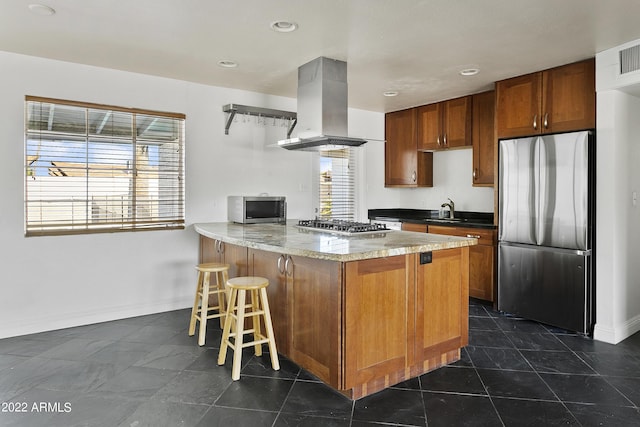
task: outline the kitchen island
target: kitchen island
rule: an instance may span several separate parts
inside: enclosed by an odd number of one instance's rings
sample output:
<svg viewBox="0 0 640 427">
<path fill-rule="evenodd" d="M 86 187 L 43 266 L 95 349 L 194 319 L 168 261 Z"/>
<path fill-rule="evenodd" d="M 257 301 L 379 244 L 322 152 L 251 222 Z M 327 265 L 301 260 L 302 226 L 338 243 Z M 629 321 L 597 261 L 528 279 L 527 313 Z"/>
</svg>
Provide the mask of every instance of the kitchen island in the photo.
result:
<svg viewBox="0 0 640 427">
<path fill-rule="evenodd" d="M 243 225 L 228 223 L 195 223 L 195 229 L 200 235 L 200 262 L 225 262 L 231 265 L 230 276 L 251 275 L 266 277 L 270 282 L 268 293 L 278 352 L 295 362 L 344 395 L 357 399 L 460 359 L 460 348 L 468 343 L 468 306 L 469 246 L 477 244 L 477 239 L 392 230 L 354 235 L 342 235 L 300 228 L 290 222 L 286 225 L 271 224 Z"/>
</svg>

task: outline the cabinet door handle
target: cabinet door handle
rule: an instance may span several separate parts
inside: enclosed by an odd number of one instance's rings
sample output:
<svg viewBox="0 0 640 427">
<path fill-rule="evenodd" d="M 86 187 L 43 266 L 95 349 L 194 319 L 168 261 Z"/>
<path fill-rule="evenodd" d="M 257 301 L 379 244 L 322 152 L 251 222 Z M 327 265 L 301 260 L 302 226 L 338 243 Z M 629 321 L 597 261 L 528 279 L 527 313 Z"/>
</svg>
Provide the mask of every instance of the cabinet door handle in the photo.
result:
<svg viewBox="0 0 640 427">
<path fill-rule="evenodd" d="M 439 136 L 438 134 L 437 141 L 437 145 L 440 146 L 441 146 L 440 134 Z"/>
<path fill-rule="evenodd" d="M 473 238 L 480 239 L 481 237 L 482 236 L 478 235 L 467 234 L 466 237 L 469 238 Z"/>
<path fill-rule="evenodd" d="M 545 113 L 543 121 L 543 125 L 545 129 L 548 129 L 548 113 Z"/>
<path fill-rule="evenodd" d="M 477 178 L 477 170 L 478 172 L 477 168 L 474 168 L 473 173 L 473 179 L 476 180 Z"/>
<path fill-rule="evenodd" d="M 533 129 L 536 130 L 537 130 L 537 114 L 535 114 L 533 120 Z"/>
<path fill-rule="evenodd" d="M 278 258 L 277 263 L 277 269 L 280 274 L 284 274 L 284 269 L 282 265 L 282 261 L 284 257 L 284 255 L 280 255 Z"/>
<path fill-rule="evenodd" d="M 286 256 L 285 267 L 284 269 L 286 274 L 289 276 L 292 276 L 293 274 L 293 263 L 290 256 Z M 291 270 L 290 272 L 289 266 L 291 266 Z"/>
<path fill-rule="evenodd" d="M 416 182 L 416 180 L 417 176 L 415 171 L 413 171 L 411 177 L 412 182 Z"/>
<path fill-rule="evenodd" d="M 224 254 L 224 242 L 222 241 L 220 241 L 219 248 L 219 252 L 222 254 Z"/>
<path fill-rule="evenodd" d="M 443 145 L 446 146 L 447 144 L 447 137 L 446 132 L 443 136 Z"/>
<path fill-rule="evenodd" d="M 215 252 L 220 253 L 221 240 L 220 242 L 220 240 L 215 240 Z"/>
</svg>

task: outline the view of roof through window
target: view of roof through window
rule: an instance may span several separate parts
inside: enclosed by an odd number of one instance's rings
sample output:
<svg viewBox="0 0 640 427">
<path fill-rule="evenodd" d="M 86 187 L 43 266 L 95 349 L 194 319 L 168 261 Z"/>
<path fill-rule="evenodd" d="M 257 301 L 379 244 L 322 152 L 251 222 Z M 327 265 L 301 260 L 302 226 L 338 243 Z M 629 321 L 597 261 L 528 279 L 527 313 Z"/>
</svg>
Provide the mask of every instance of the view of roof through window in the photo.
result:
<svg viewBox="0 0 640 427">
<path fill-rule="evenodd" d="M 164 225 L 184 218 L 183 195 L 183 119 L 156 115 L 146 112 L 131 112 L 108 108 L 98 108 L 28 100 L 26 115 L 26 208 L 27 236 L 32 232 L 46 233 L 55 230 L 59 232 L 74 230 L 107 228 L 126 229 L 157 226 L 158 222 Z"/>
</svg>

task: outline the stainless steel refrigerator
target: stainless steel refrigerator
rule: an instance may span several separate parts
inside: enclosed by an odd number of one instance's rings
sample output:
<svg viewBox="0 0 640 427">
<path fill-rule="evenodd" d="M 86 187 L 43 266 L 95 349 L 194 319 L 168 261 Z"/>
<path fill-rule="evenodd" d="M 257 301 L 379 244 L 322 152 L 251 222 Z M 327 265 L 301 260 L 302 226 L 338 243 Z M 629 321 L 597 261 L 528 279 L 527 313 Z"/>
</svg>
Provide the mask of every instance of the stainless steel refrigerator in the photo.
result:
<svg viewBox="0 0 640 427">
<path fill-rule="evenodd" d="M 594 183 L 595 142 L 591 131 L 499 140 L 499 233 L 498 256 L 498 310 L 561 328 L 591 335 L 594 320 L 594 220 L 595 204 Z"/>
</svg>

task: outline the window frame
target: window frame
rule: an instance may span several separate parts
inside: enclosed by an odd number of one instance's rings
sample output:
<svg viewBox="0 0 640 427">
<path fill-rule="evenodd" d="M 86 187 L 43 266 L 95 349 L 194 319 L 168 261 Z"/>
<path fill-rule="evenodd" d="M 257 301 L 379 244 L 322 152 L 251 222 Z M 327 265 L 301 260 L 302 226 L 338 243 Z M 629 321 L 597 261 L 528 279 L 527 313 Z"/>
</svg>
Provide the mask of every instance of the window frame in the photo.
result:
<svg viewBox="0 0 640 427">
<path fill-rule="evenodd" d="M 24 134 L 24 237 L 144 231 L 185 229 L 185 114 L 116 106 L 27 95 L 25 99 Z M 85 157 L 80 159 L 86 166 L 85 186 L 86 194 L 84 220 L 77 221 L 68 208 L 62 209 L 67 217 L 62 216 L 61 224 L 57 224 L 49 218 L 49 225 L 46 220 L 34 221 L 30 219 L 29 211 L 34 208 L 34 204 L 45 201 L 43 197 L 30 199 L 29 192 L 30 178 L 36 181 L 36 174 L 33 170 L 29 157 L 29 140 L 33 141 L 33 135 L 46 135 L 54 133 L 49 129 L 30 129 L 29 116 L 29 106 L 33 103 L 41 103 L 82 109 L 87 124 L 90 112 L 103 111 L 107 114 L 118 113 L 131 116 L 131 136 L 122 138 L 120 145 L 131 144 L 133 162 L 127 162 L 127 169 L 132 175 L 124 180 L 130 185 L 127 201 L 129 210 L 120 222 L 102 218 L 94 222 L 95 215 L 89 215 L 91 202 L 89 198 L 92 172 L 99 176 L 99 168 L 109 163 L 90 163 L 89 156 L 90 145 L 98 142 L 87 125 L 84 133 L 62 132 L 59 140 L 50 145 L 55 148 L 64 149 L 64 144 L 76 138 L 87 146 Z M 162 158 L 160 154 L 155 176 L 137 165 L 135 160 L 137 151 L 153 144 L 158 145 L 158 152 L 166 143 L 175 144 L 178 149 L 164 169 L 160 165 Z M 171 120 L 176 136 L 175 140 L 167 140 L 148 138 L 138 134 L 136 118 L 140 116 Z M 137 200 L 139 186 L 147 185 L 155 179 L 158 183 L 171 175 L 170 184 L 164 195 L 154 198 L 148 198 L 146 206 Z M 137 216 L 139 212 L 155 203 L 157 213 L 149 213 L 143 219 Z M 161 213 L 157 206 L 168 200 L 168 214 Z M 63 189 L 70 184 L 66 183 L 59 187 Z M 50 169 L 56 166 L 52 161 Z M 141 178 L 137 175 L 145 176 L 145 171 L 147 178 Z M 113 142 L 114 137 L 106 140 Z M 171 193 L 165 200 L 166 193 Z"/>
<path fill-rule="evenodd" d="M 316 206 L 315 211 L 318 218 L 339 220 L 358 221 L 358 209 L 360 202 L 358 198 L 359 193 L 358 189 L 361 159 L 361 149 L 354 147 L 329 147 L 331 148 L 318 150 L 316 162 L 316 169 L 314 173 L 314 185 L 316 193 L 315 202 Z M 331 212 L 330 216 L 325 214 L 326 206 L 322 204 L 326 199 L 323 195 L 323 185 L 326 186 L 328 181 L 324 175 L 322 166 L 323 158 L 347 159 L 349 172 L 346 174 L 340 174 L 337 176 L 331 176 L 331 181 L 340 183 L 340 191 L 348 191 L 348 200 L 341 199 L 342 213 Z M 343 157 L 334 155 L 325 155 L 325 153 L 339 152 L 344 150 L 349 154 Z M 349 205 L 349 208 L 345 208 L 345 203 Z M 345 178 L 348 179 L 345 186 Z"/>
</svg>

